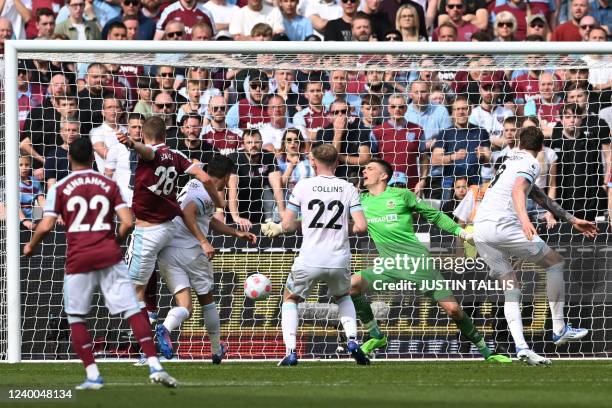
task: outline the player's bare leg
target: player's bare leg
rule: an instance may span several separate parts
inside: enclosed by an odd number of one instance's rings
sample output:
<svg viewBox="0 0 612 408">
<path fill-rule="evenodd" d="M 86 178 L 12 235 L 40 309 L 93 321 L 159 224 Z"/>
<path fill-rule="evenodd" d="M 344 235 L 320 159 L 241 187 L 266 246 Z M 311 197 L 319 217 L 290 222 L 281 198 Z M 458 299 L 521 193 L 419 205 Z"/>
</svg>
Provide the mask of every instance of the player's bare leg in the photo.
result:
<svg viewBox="0 0 612 408">
<path fill-rule="evenodd" d="M 565 263 L 563 257 L 552 249 L 536 264 L 545 269 L 547 278 L 546 287 L 553 327 L 553 333 L 552 338 L 555 345 L 559 346 L 568 342 L 580 340 L 588 334 L 588 329 L 574 328 L 570 325 L 565 323 L 564 313 L 565 295 L 565 286 L 564 275 Z"/>
<path fill-rule="evenodd" d="M 162 324 L 158 324 L 156 328 L 156 339 L 159 350 L 165 358 L 170 359 L 174 356 L 174 351 L 170 335 L 171 332 L 179 327 L 182 323 L 184 321 L 190 317 L 192 312 L 191 289 L 189 286 L 180 290 L 174 294 L 175 305 L 168 313 Z"/>
<path fill-rule="evenodd" d="M 387 337 L 380 331 L 373 313 L 370 303 L 363 294 L 369 285 L 368 281 L 361 276 L 356 274 L 351 276 L 351 286 L 350 293 L 357 315 L 366 329 L 367 329 L 370 335 L 370 339 L 361 345 L 361 350 L 367 355 L 372 354 L 375 350 L 384 348 L 387 344 Z"/>
<path fill-rule="evenodd" d="M 198 300 L 202 308 L 203 319 L 209 338 L 211 344 L 212 360 L 213 364 L 220 364 L 227 352 L 227 345 L 220 340 L 220 320 L 216 302 L 215 304 L 213 293 L 211 292 L 203 295 L 198 295 Z"/>
</svg>

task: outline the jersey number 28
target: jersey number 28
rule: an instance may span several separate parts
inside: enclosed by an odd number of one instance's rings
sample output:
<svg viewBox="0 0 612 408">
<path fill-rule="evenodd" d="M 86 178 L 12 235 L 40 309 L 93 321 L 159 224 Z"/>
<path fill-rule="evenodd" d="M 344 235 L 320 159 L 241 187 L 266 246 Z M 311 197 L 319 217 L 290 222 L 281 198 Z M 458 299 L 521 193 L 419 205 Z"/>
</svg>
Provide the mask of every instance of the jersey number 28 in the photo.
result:
<svg viewBox="0 0 612 408">
<path fill-rule="evenodd" d="M 157 183 L 151 189 L 157 196 L 162 194 L 167 195 L 171 194 L 175 187 L 174 183 L 178 175 L 174 166 L 167 167 L 159 166 L 155 171 L 155 175 L 159 177 Z"/>
</svg>

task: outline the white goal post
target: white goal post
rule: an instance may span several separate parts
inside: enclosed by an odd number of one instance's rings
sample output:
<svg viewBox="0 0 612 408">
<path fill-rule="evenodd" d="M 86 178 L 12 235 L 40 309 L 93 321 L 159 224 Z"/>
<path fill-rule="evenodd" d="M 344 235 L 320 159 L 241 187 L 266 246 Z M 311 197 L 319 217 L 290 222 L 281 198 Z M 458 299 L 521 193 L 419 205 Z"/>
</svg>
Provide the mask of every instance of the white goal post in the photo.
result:
<svg viewBox="0 0 612 408">
<path fill-rule="evenodd" d="M 443 56 L 451 58 L 469 55 L 494 55 L 516 62 L 516 67 L 523 67 L 522 57 L 529 54 L 547 55 L 554 59 L 552 66 L 565 67 L 562 56 L 571 55 L 612 55 L 612 43 L 576 42 L 489 42 L 456 43 L 344 42 L 217 42 L 115 41 L 10 41 L 4 43 L 4 92 L 5 110 L 4 149 L 0 163 L 4 165 L 6 218 L 4 236 L 4 251 L 0 273 L 4 269 L 2 304 L 0 310 L 5 309 L 5 316 L 0 316 L 0 343 L 5 342 L 0 360 L 11 364 L 22 360 L 22 320 L 20 255 L 19 196 L 19 159 L 20 155 L 18 106 L 16 101 L 18 70 L 18 61 L 23 58 L 31 59 L 38 55 L 64 54 L 69 61 L 119 61 L 122 55 L 143 56 L 143 64 L 152 63 L 180 66 L 185 60 L 190 62 L 184 66 L 207 64 L 205 58 L 212 58 L 216 64 L 233 63 L 237 67 L 251 67 L 298 69 L 296 55 L 305 54 L 332 56 L 339 58 L 321 66 L 322 71 L 334 68 L 351 70 L 350 66 L 342 66 L 341 56 L 354 56 L 355 69 L 363 69 L 369 63 L 367 58 L 360 58 L 367 55 L 396 56 L 398 65 L 393 69 L 420 69 L 415 65 L 423 55 Z M 271 62 L 257 56 L 268 55 L 284 56 Z M 498 66 L 504 67 L 503 60 Z"/>
</svg>

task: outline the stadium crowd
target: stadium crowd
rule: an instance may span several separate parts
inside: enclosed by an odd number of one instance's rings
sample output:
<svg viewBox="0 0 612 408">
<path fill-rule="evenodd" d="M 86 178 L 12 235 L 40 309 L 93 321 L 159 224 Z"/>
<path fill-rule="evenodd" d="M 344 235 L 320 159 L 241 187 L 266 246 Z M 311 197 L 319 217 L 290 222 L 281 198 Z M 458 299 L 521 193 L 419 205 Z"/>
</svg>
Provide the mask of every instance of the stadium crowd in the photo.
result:
<svg viewBox="0 0 612 408">
<path fill-rule="evenodd" d="M 373 157 L 381 157 L 394 165 L 393 185 L 407 187 L 467 224 L 502 158 L 516 145 L 517 131 L 524 126 L 539 126 L 547 137 L 547 147 L 539 156 L 543 171 L 536 183 L 574 214 L 592 221 L 612 206 L 612 164 L 609 129 L 612 124 L 612 64 L 601 69 L 603 56 L 584 56 L 576 69 L 547 69 L 544 56 L 526 56 L 527 70 L 491 70 L 491 56 L 467 56 L 465 64 L 473 70 L 440 69 L 435 58 L 424 56 L 410 72 L 370 69 L 359 71 L 271 70 L 105 64 L 31 60 L 20 61 L 18 70 L 22 225 L 31 230 L 35 225 L 32 208 L 40 204 L 47 188 L 68 174 L 68 145 L 78 137 L 89 137 L 94 146 L 97 170 L 116 180 L 128 202 L 132 196 L 136 155 L 116 140 L 120 131 L 139 141 L 143 119 L 155 114 L 167 124 L 167 144 L 190 158 L 207 164 L 213 154 L 231 155 L 236 165 L 228 190 L 227 220 L 246 229 L 269 218 L 278 219 L 293 186 L 301 179 L 315 175 L 307 154 L 313 144 L 332 143 L 340 152 L 337 176 L 358 184 L 362 166 Z M 270 3 L 265 0 L 177 0 L 0 0 L 0 53 L 7 39 L 217 41 L 608 41 L 612 32 L 612 15 L 609 0 L 280 0 Z M 555 221 L 553 216 L 531 204 L 534 216 L 552 227 Z"/>
</svg>

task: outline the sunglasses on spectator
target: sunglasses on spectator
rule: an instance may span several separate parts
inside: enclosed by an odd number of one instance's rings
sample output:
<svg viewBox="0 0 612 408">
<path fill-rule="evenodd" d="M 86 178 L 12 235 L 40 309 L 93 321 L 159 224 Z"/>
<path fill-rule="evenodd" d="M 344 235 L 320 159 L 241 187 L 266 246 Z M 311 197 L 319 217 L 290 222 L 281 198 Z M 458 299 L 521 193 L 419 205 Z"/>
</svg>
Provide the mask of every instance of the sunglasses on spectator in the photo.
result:
<svg viewBox="0 0 612 408">
<path fill-rule="evenodd" d="M 140 5 L 140 1 L 138 0 L 124 0 L 123 3 L 126 6 L 136 6 Z"/>
<path fill-rule="evenodd" d="M 174 103 L 155 103 L 156 107 L 159 109 L 171 109 L 174 107 Z"/>
<path fill-rule="evenodd" d="M 226 110 L 226 107 L 224 106 L 213 106 L 210 108 L 212 112 L 222 112 Z"/>
<path fill-rule="evenodd" d="M 169 72 L 163 72 L 158 74 L 160 75 L 158 76 L 165 78 L 169 78 L 173 77 L 173 73 Z"/>
<path fill-rule="evenodd" d="M 251 82 L 250 85 L 250 89 L 253 90 L 259 89 L 263 90 L 267 90 L 268 89 L 268 85 L 265 85 L 259 82 Z"/>
<path fill-rule="evenodd" d="M 346 4 L 350 3 L 354 4 L 358 2 L 360 0 L 341 0 L 342 2 L 342 3 Z"/>
<path fill-rule="evenodd" d="M 532 22 L 530 25 L 531 28 L 544 28 L 545 26 L 543 22 Z"/>
<path fill-rule="evenodd" d="M 500 22 L 496 25 L 499 27 L 506 27 L 511 28 L 513 27 L 513 23 L 511 22 Z"/>
<path fill-rule="evenodd" d="M 331 111 L 331 114 L 334 115 L 342 115 L 347 114 L 348 110 L 349 109 L 338 109 L 340 110 L 335 110 Z"/>
<path fill-rule="evenodd" d="M 463 4 L 447 4 L 447 8 L 452 9 L 462 9 L 464 7 Z"/>
<path fill-rule="evenodd" d="M 579 26 L 581 27 L 580 28 L 584 30 L 588 29 L 592 29 L 596 27 L 596 25 L 584 24 Z"/>
<path fill-rule="evenodd" d="M 388 35 L 390 36 L 386 36 L 385 39 L 387 41 L 401 41 L 401 38 L 398 36 L 392 35 Z"/>
<path fill-rule="evenodd" d="M 182 31 L 177 31 L 175 32 L 170 32 L 166 33 L 166 37 L 169 38 L 180 37 L 184 35 L 184 32 Z"/>
</svg>

